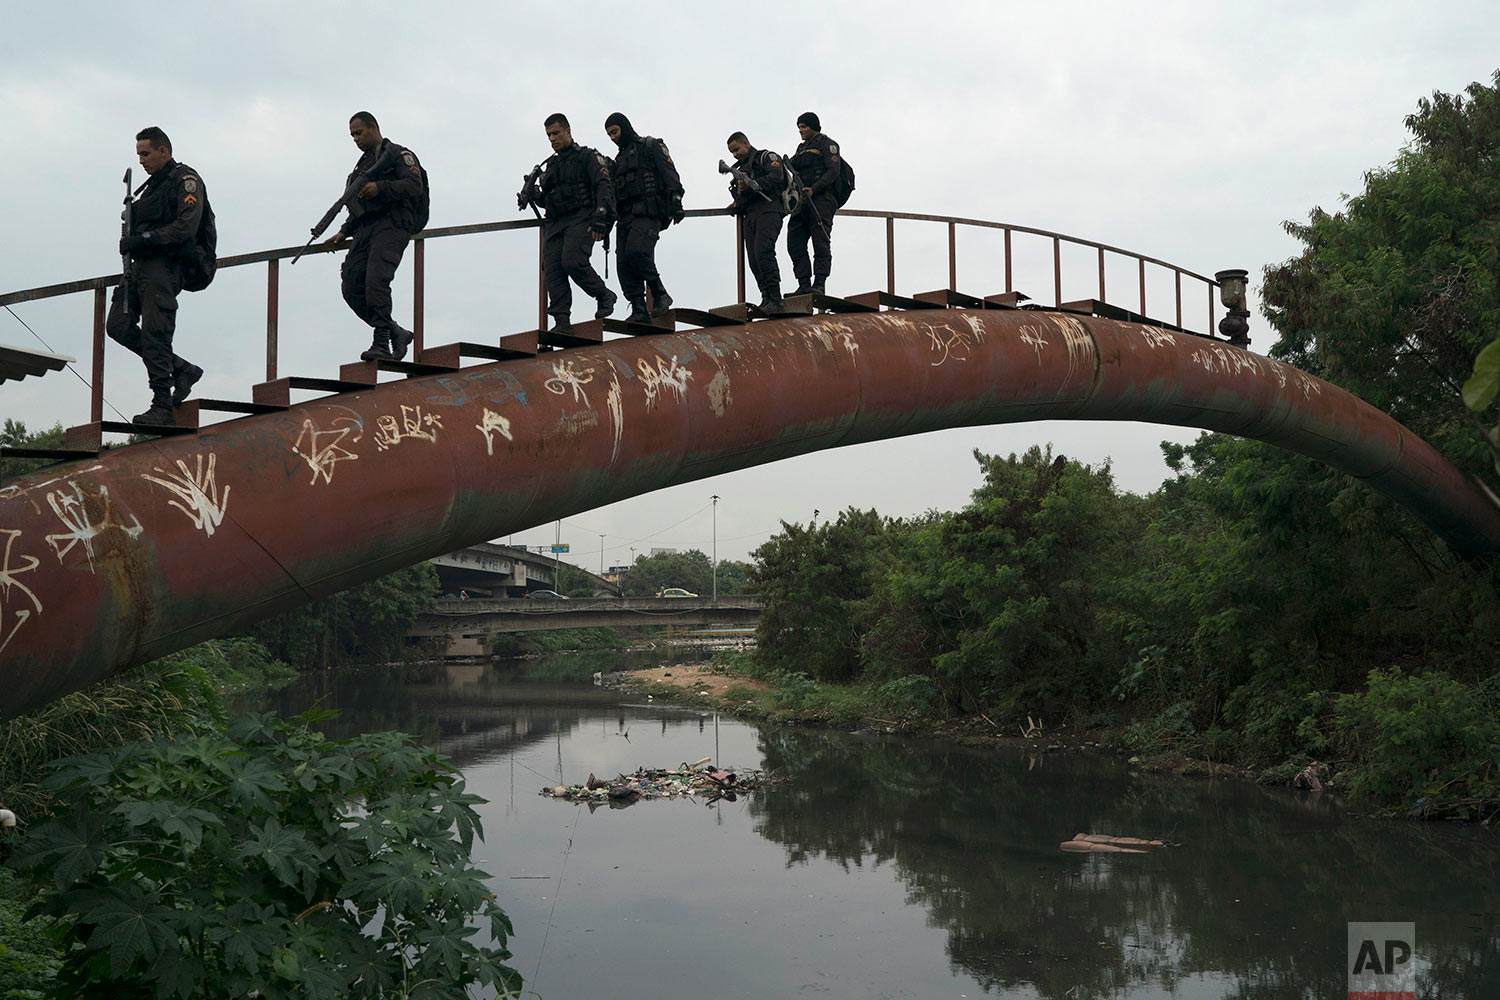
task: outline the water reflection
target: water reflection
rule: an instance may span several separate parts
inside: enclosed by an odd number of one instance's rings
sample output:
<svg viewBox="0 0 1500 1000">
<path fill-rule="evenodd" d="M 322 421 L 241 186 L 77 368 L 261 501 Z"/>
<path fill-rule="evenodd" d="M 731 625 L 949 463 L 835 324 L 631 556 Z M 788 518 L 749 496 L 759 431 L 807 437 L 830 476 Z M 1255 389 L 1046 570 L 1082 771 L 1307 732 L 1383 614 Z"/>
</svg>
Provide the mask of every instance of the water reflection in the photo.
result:
<svg viewBox="0 0 1500 1000">
<path fill-rule="evenodd" d="M 890 864 L 934 925 L 946 929 L 948 956 L 991 992 L 1032 985 L 1040 996 L 1057 1000 L 1160 995 L 1248 1000 L 1343 996 L 1348 987 L 1343 968 L 1347 920 L 1414 921 L 1432 997 L 1500 998 L 1500 944 L 1495 921 L 1500 850 L 1490 832 L 1469 828 L 1425 827 L 1352 819 L 1329 800 L 1303 800 L 1250 785 L 1133 777 L 1104 761 L 1057 758 L 1043 762 L 958 748 L 802 732 L 767 732 L 763 742 L 767 764 L 794 777 L 780 794 L 757 797 L 751 805 L 762 835 L 784 846 L 794 864 L 822 857 L 845 868 Z M 1063 855 L 1056 845 L 1079 831 L 1160 837 L 1182 845 L 1142 856 Z"/>
<path fill-rule="evenodd" d="M 393 728 L 415 734 L 463 766 L 471 789 L 487 798 L 485 863 L 517 924 L 516 964 L 544 997 L 596 992 L 606 969 L 611 995 L 628 997 L 783 996 L 809 991 L 858 996 L 978 995 L 1053 1000 L 1299 1000 L 1345 996 L 1345 925 L 1350 920 L 1415 921 L 1425 997 L 1500 999 L 1500 945 L 1496 917 L 1500 851 L 1493 832 L 1475 828 L 1398 824 L 1354 818 L 1334 803 L 1240 783 L 1141 778 L 1110 759 L 1024 755 L 844 734 L 763 729 L 724 721 L 723 752 L 729 763 L 774 768 L 787 776 L 775 789 L 712 808 L 663 801 L 597 815 L 536 795 L 541 785 L 720 754 L 713 716 L 624 703 L 615 691 L 526 677 L 524 667 L 459 666 L 315 675 L 276 696 L 277 708 L 290 715 L 316 702 L 340 710 L 337 734 Z M 1139 857 L 1063 854 L 1057 845 L 1080 831 L 1158 837 L 1181 845 Z M 587 676 L 602 660 L 545 664 L 551 676 Z M 648 971 L 670 953 L 674 972 L 666 977 Z"/>
</svg>

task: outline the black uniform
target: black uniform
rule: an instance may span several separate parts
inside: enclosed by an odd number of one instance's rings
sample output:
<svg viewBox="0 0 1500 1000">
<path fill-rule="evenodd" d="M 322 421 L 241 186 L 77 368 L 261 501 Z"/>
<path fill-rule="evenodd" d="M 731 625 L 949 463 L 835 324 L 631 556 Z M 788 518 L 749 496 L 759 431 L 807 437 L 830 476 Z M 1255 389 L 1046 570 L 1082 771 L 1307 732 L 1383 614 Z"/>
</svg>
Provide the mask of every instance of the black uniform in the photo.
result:
<svg viewBox="0 0 1500 1000">
<path fill-rule="evenodd" d="M 780 155 L 768 150 L 752 149 L 741 165 L 745 173 L 758 183 L 765 196 L 750 188 L 740 191 L 736 180 L 731 179 L 730 186 L 737 214 L 742 218 L 743 241 L 752 274 L 759 286 L 763 306 L 779 307 L 781 302 L 779 267 L 776 258 L 775 249 L 785 214 L 780 194 L 787 181 Z"/>
<path fill-rule="evenodd" d="M 178 297 L 182 289 L 184 261 L 191 258 L 208 203 L 205 187 L 196 171 L 172 159 L 149 178 L 133 208 L 131 275 L 123 298 L 116 287 L 106 323 L 107 334 L 143 359 L 153 397 L 153 407 L 169 408 L 172 402 L 185 400 L 189 388 L 202 374 L 202 370 L 172 353 Z"/>
<path fill-rule="evenodd" d="M 837 204 L 836 184 L 843 173 L 838 144 L 820 131 L 801 143 L 791 162 L 804 186 L 812 189 L 813 194 L 802 209 L 792 216 L 787 225 L 787 246 L 799 288 L 806 288 L 816 285 L 820 290 L 831 272 L 831 253 L 830 236 Z M 810 263 L 807 248 L 809 237 L 813 246 L 813 258 Z M 815 211 L 822 224 L 820 228 L 809 213 Z"/>
<path fill-rule="evenodd" d="M 608 315 L 616 299 L 590 264 L 595 232 L 607 234 L 615 219 L 615 197 L 608 162 L 597 150 L 574 143 L 547 159 L 539 185 L 545 209 L 543 256 L 544 280 L 548 298 L 547 312 L 566 326 L 573 302 L 569 278 L 599 303 L 598 315 Z"/>
<path fill-rule="evenodd" d="M 411 151 L 383 138 L 375 148 L 363 154 L 346 180 L 346 186 L 394 145 L 397 154 L 390 165 L 369 179 L 377 184 L 377 194 L 371 198 L 360 198 L 358 215 L 352 210 L 340 229 L 354 241 L 342 265 L 342 295 L 354 314 L 374 329 L 377 342 L 398 332 L 409 337 L 392 319 L 391 283 L 412 234 L 420 228 L 422 208 L 426 190 L 420 163 Z"/>
<path fill-rule="evenodd" d="M 622 129 L 613 173 L 614 189 L 619 217 L 616 250 L 621 288 L 627 300 L 640 312 L 645 312 L 645 289 L 649 288 L 659 313 L 663 300 L 671 303 L 653 258 L 660 231 L 680 216 L 684 189 L 665 143 L 658 138 L 638 136 L 622 114 L 610 117 Z"/>
</svg>

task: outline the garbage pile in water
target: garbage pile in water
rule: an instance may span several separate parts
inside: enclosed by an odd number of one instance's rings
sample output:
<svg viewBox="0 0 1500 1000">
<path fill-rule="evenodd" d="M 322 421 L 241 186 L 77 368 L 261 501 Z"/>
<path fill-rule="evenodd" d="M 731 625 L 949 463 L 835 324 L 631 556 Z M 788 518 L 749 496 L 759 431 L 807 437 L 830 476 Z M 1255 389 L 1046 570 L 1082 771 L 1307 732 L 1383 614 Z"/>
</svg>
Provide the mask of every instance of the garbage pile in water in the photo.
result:
<svg viewBox="0 0 1500 1000">
<path fill-rule="evenodd" d="M 1129 853 L 1138 854 L 1149 853 L 1147 848 L 1170 846 L 1175 846 L 1166 841 L 1145 839 L 1141 838 L 1079 833 L 1070 841 L 1062 842 L 1059 846 L 1064 852 L 1089 853 Z"/>
<path fill-rule="evenodd" d="M 583 784 L 544 786 L 539 794 L 549 797 L 588 804 L 591 810 L 601 805 L 622 808 L 642 799 L 677 798 L 681 797 L 702 798 L 707 806 L 721 800 L 735 802 L 739 793 L 757 790 L 774 780 L 773 772 L 752 769 L 722 770 L 706 767 L 712 758 L 706 757 L 692 764 L 683 763 L 676 769 L 639 769 L 631 775 L 621 774 L 614 779 L 600 780 L 591 773 Z"/>
</svg>

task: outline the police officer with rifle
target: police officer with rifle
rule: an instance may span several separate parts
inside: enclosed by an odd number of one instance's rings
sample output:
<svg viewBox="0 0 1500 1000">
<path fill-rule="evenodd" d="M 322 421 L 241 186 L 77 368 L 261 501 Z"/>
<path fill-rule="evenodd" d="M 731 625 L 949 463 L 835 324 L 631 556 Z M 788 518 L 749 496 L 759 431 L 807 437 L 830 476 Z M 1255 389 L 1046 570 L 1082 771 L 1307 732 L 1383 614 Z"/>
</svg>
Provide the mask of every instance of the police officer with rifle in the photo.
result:
<svg viewBox="0 0 1500 1000">
<path fill-rule="evenodd" d="M 410 238 L 426 227 L 430 199 L 426 174 L 412 151 L 383 137 L 373 114 L 362 110 L 349 119 L 349 133 L 362 155 L 347 179 L 345 193 L 312 231 L 315 240 L 343 207 L 348 209 L 348 218 L 326 244 L 333 244 L 350 235 L 354 241 L 341 267 L 341 293 L 352 311 L 374 330 L 371 346 L 361 353 L 360 360 L 403 359 L 415 335 L 394 322 L 390 286 Z"/>
<path fill-rule="evenodd" d="M 727 149 L 738 163 L 733 167 L 720 160 L 719 171 L 731 175 L 730 189 L 733 201 L 731 206 L 741 218 L 743 241 L 750 268 L 763 298 L 758 308 L 769 314 L 780 312 L 784 306 L 780 290 L 780 274 L 775 252 L 776 241 L 780 234 L 785 213 L 782 192 L 786 185 L 787 175 L 779 154 L 752 147 L 744 133 L 737 131 L 727 139 Z"/>
<path fill-rule="evenodd" d="M 792 165 L 804 187 L 803 205 L 787 224 L 787 247 L 798 283 L 793 294 L 824 293 L 827 278 L 831 272 L 831 230 L 835 212 L 839 206 L 837 185 L 844 172 L 838 144 L 822 133 L 818 115 L 809 111 L 798 117 L 797 124 L 802 141 L 792 159 Z M 813 254 L 810 264 L 807 246 L 811 238 Z"/>
<path fill-rule="evenodd" d="M 573 139 L 567 117 L 557 112 L 546 119 L 543 126 L 554 153 L 540 167 L 540 178 L 534 170 L 518 198 L 518 207 L 536 209 L 539 202 L 546 212 L 543 228 L 543 270 L 548 302 L 546 311 L 554 318 L 552 332 L 564 334 L 571 332 L 572 281 L 597 302 L 595 317 L 601 319 L 611 315 L 618 299 L 589 263 L 594 242 L 606 240 L 615 220 L 615 192 L 608 160 L 594 149 L 577 144 Z"/>
<path fill-rule="evenodd" d="M 143 359 L 152 396 L 150 408 L 132 418 L 133 423 L 156 425 L 172 424 L 172 406 L 184 402 L 204 371 L 173 353 L 178 294 L 186 288 L 193 291 L 206 286 L 213 273 L 214 222 L 203 183 L 194 169 L 173 159 L 171 140 L 160 128 L 151 125 L 136 134 L 136 156 L 149 177 L 133 200 L 127 171 L 124 222 L 119 247 L 124 268 L 121 285 L 114 292 L 105 327 L 109 336 Z"/>
<path fill-rule="evenodd" d="M 626 322 L 649 323 L 651 318 L 665 314 L 673 303 L 663 284 L 653 256 L 660 232 L 672 223 L 684 219 L 682 183 L 665 143 L 657 138 L 637 134 L 627 116 L 616 111 L 605 120 L 606 135 L 618 146 L 613 173 L 614 189 L 618 213 L 616 252 L 621 289 L 632 308 Z M 649 287 L 653 303 L 648 313 L 646 295 Z"/>
</svg>

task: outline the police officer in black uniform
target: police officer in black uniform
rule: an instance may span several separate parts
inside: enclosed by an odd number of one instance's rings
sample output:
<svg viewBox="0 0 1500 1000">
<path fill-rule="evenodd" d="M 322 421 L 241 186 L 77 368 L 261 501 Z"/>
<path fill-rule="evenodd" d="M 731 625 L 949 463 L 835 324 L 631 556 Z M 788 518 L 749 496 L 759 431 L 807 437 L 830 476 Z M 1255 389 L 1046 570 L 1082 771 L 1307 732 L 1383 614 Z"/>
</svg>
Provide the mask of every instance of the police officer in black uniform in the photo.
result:
<svg viewBox="0 0 1500 1000">
<path fill-rule="evenodd" d="M 804 186 L 804 206 L 794 214 L 787 225 L 787 246 L 798 285 L 793 294 L 824 293 L 827 278 L 831 272 L 831 232 L 835 212 L 838 206 L 836 184 L 843 174 L 838 144 L 821 132 L 819 116 L 810 110 L 798 117 L 797 124 L 802 141 L 792 159 L 792 165 Z M 813 260 L 809 262 L 807 246 L 810 237 L 813 245 Z"/>
<path fill-rule="evenodd" d="M 174 354 L 172 347 L 177 311 L 177 297 L 183 288 L 183 264 L 192 257 L 207 207 L 207 193 L 197 171 L 173 159 L 171 141 L 161 129 L 152 125 L 136 135 L 136 153 L 149 177 L 133 207 L 131 231 L 120 238 L 120 252 L 131 256 L 131 275 L 115 290 L 105 327 L 109 336 L 143 359 L 153 399 L 150 408 L 131 419 L 140 424 L 171 424 L 173 405 L 185 401 L 204 371 Z"/>
<path fill-rule="evenodd" d="M 618 297 L 610 291 L 590 263 L 593 244 L 606 238 L 615 220 L 615 194 L 607 159 L 596 150 L 574 143 L 568 118 L 558 112 L 545 119 L 544 126 L 554 154 L 545 161 L 539 187 L 546 215 L 543 227 L 543 270 L 548 300 L 547 311 L 554 319 L 553 332 L 570 333 L 572 295 L 569 278 L 599 303 L 594 316 L 601 319 L 613 313 Z M 524 193 L 518 201 L 523 209 L 527 204 Z"/>
<path fill-rule="evenodd" d="M 783 308 L 779 269 L 775 253 L 776 241 L 780 234 L 785 213 L 780 193 L 786 185 L 786 174 L 778 153 L 753 148 L 743 132 L 734 132 L 727 141 L 728 152 L 738 161 L 739 168 L 755 183 L 755 188 L 736 177 L 731 179 L 730 186 L 735 211 L 741 217 L 743 240 L 750 267 L 762 297 L 760 308 L 765 313 L 780 312 Z"/>
<path fill-rule="evenodd" d="M 665 143 L 660 139 L 638 135 L 625 115 L 616 111 L 605 120 L 606 133 L 618 148 L 612 173 L 618 215 L 616 252 L 621 289 L 632 306 L 627 322 L 649 323 L 651 318 L 668 312 L 673 301 L 663 285 L 653 257 L 661 229 L 684 218 L 682 200 L 684 189 Z M 646 289 L 651 291 L 652 307 L 647 312 Z"/>
<path fill-rule="evenodd" d="M 391 284 L 410 238 L 425 222 L 427 189 L 419 161 L 411 151 L 382 137 L 375 116 L 362 110 L 349 119 L 349 134 L 362 154 L 346 180 L 346 188 L 360 174 L 379 163 L 389 149 L 395 151 L 384 167 L 369 179 L 358 194 L 359 212 L 352 211 L 327 244 L 352 236 L 354 242 L 342 264 L 342 296 L 356 316 L 373 328 L 373 344 L 360 355 L 362 360 L 403 359 L 415 335 L 395 323 L 392 314 Z"/>
</svg>

